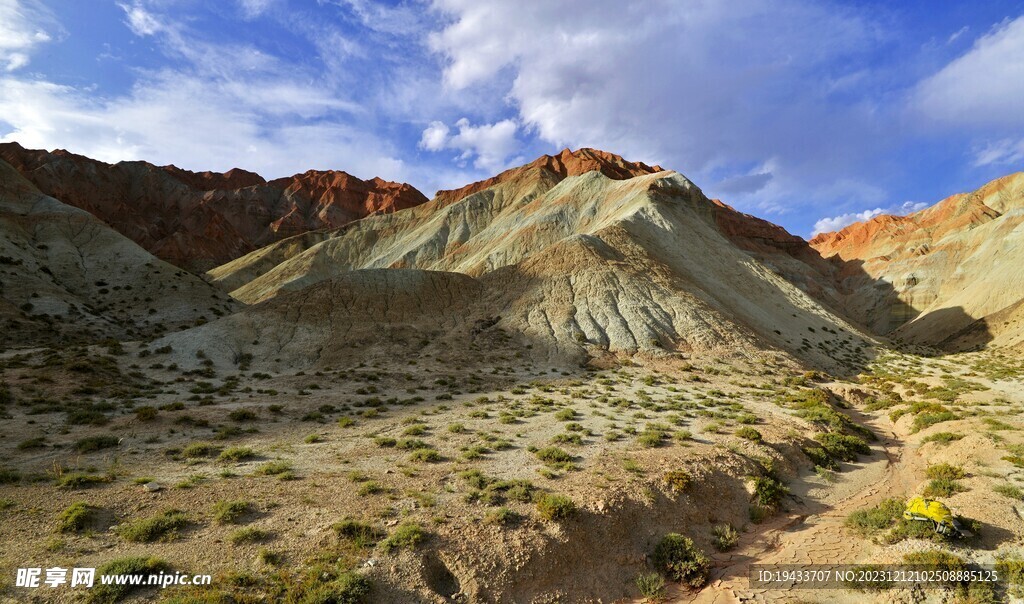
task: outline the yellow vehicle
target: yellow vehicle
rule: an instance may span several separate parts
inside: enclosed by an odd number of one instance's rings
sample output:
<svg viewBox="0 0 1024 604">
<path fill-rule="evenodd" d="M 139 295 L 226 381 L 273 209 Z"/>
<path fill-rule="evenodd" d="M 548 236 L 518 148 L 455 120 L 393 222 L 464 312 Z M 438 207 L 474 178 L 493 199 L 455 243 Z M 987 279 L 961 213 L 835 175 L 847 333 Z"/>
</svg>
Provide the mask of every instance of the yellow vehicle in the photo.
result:
<svg viewBox="0 0 1024 604">
<path fill-rule="evenodd" d="M 903 517 L 908 520 L 932 522 L 935 532 L 952 537 L 964 537 L 966 533 L 957 521 L 948 507 L 941 502 L 920 497 L 913 497 L 907 502 Z"/>
</svg>

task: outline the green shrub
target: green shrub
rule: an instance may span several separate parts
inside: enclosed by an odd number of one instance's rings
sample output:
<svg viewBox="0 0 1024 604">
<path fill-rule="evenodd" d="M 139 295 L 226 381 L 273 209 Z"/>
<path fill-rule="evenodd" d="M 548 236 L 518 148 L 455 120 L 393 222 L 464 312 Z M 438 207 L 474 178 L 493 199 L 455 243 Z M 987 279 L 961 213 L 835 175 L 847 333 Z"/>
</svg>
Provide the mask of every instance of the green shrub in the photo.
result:
<svg viewBox="0 0 1024 604">
<path fill-rule="evenodd" d="M 870 448 L 866 442 L 862 438 L 855 436 L 836 433 L 825 433 L 818 435 L 817 439 L 822 447 L 831 458 L 843 461 L 856 461 L 860 454 L 870 454 Z"/>
<path fill-rule="evenodd" d="M 570 408 L 566 408 L 560 410 L 554 414 L 555 418 L 562 421 L 570 421 L 576 418 L 576 411 Z"/>
<path fill-rule="evenodd" d="M 831 470 L 838 470 L 839 466 L 823 447 L 808 447 L 801 450 L 815 466 Z"/>
<path fill-rule="evenodd" d="M 229 538 L 232 544 L 237 545 L 262 542 L 267 540 L 271 537 L 271 533 L 265 530 L 254 527 L 245 527 L 237 530 L 232 533 Z"/>
<path fill-rule="evenodd" d="M 21 480 L 21 474 L 17 470 L 6 467 L 0 467 L 0 484 L 15 484 Z"/>
<path fill-rule="evenodd" d="M 663 445 L 668 436 L 666 431 L 654 428 L 646 428 L 637 438 L 637 443 L 646 448 L 656 448 Z"/>
<path fill-rule="evenodd" d="M 731 550 L 738 543 L 739 537 L 739 533 L 735 528 L 728 524 L 721 524 L 713 527 L 712 530 L 713 543 L 716 549 L 723 552 Z"/>
<path fill-rule="evenodd" d="M 922 567 L 929 570 L 954 573 L 967 570 L 968 566 L 966 561 L 962 558 L 954 554 L 941 550 L 927 550 L 907 553 L 903 557 L 903 564 L 911 566 Z M 960 581 L 951 580 L 948 586 L 953 586 Z"/>
<path fill-rule="evenodd" d="M 169 509 L 158 515 L 121 524 L 114 530 L 117 534 L 127 541 L 143 543 L 158 541 L 168 541 L 174 539 L 180 529 L 186 526 L 188 521 L 186 515 L 181 510 Z"/>
<path fill-rule="evenodd" d="M 390 552 L 396 549 L 410 549 L 415 547 L 427 539 L 428 535 L 420 525 L 412 522 L 407 522 L 398 526 L 381 544 L 385 552 Z"/>
<path fill-rule="evenodd" d="M 503 526 L 507 526 L 512 525 L 518 522 L 520 518 L 519 514 L 506 507 L 500 507 L 490 511 L 485 515 L 485 522 L 496 525 Z"/>
<path fill-rule="evenodd" d="M 946 478 L 940 478 L 929 481 L 923 492 L 924 496 L 929 498 L 940 497 L 948 497 L 960 492 L 967 490 L 959 481 Z"/>
<path fill-rule="evenodd" d="M 442 456 L 435 450 L 431 448 L 421 448 L 413 451 L 409 456 L 409 460 L 414 462 L 431 463 L 442 461 Z"/>
<path fill-rule="evenodd" d="M 965 478 L 966 474 L 962 467 L 958 466 L 954 466 L 946 463 L 939 464 L 928 466 L 925 473 L 927 478 L 932 479 L 936 479 L 955 480 Z"/>
<path fill-rule="evenodd" d="M 642 573 L 635 578 L 635 583 L 641 595 L 648 600 L 654 602 L 661 601 L 665 593 L 665 582 L 661 575 L 657 573 Z"/>
<path fill-rule="evenodd" d="M 1000 578 L 1012 586 L 1017 593 L 1012 594 L 1019 597 L 1020 586 L 1024 586 L 1024 559 L 1008 554 L 997 556 L 995 566 L 996 570 L 1000 573 Z"/>
<path fill-rule="evenodd" d="M 949 538 L 939 533 L 935 532 L 932 522 L 922 521 L 908 520 L 901 517 L 893 528 L 881 538 L 882 543 L 891 544 L 908 539 L 916 539 L 929 540 L 941 543 L 947 542 Z"/>
<path fill-rule="evenodd" d="M 152 421 L 157 417 L 158 413 L 157 409 L 151 406 L 143 406 L 135 409 L 135 413 L 138 420 L 145 422 Z"/>
<path fill-rule="evenodd" d="M 290 592 L 286 602 L 297 602 L 301 604 L 363 604 L 368 601 L 371 590 L 371 583 L 367 578 L 350 571 L 341 573 L 327 582 L 322 581 L 320 577 L 316 577 L 314 581 L 298 586 Z M 294 592 L 301 591 L 301 595 Z"/>
<path fill-rule="evenodd" d="M 771 477 L 766 476 L 756 477 L 754 483 L 754 492 L 753 497 L 755 502 L 762 507 L 771 510 L 776 510 L 783 497 L 789 493 L 789 489 L 779 481 Z"/>
<path fill-rule="evenodd" d="M 577 509 L 575 503 L 569 498 L 563 495 L 549 494 L 544 494 L 537 498 L 536 504 L 538 512 L 543 519 L 551 521 L 557 521 L 567 519 L 571 517 L 575 514 Z"/>
<path fill-rule="evenodd" d="M 664 536 L 655 547 L 652 558 L 655 567 L 671 579 L 677 582 L 684 583 L 695 588 L 701 587 L 705 584 L 711 564 L 709 558 L 694 545 L 691 539 L 676 533 L 671 533 Z"/>
<path fill-rule="evenodd" d="M 118 446 L 120 440 L 116 437 L 107 435 L 108 436 L 97 436 L 80 439 L 75 444 L 75 449 L 80 453 L 88 453 Z"/>
<path fill-rule="evenodd" d="M 740 428 L 736 431 L 736 435 L 742 438 L 755 442 L 760 442 L 763 438 L 759 431 L 749 426 L 745 426 Z"/>
<path fill-rule="evenodd" d="M 384 488 L 378 483 L 374 481 L 367 481 L 361 485 L 357 492 L 358 496 L 366 496 L 380 493 L 384 491 Z"/>
<path fill-rule="evenodd" d="M 692 477 L 687 471 L 679 469 L 681 470 L 672 470 L 665 473 L 663 479 L 666 485 L 674 492 L 683 492 L 692 482 Z"/>
<path fill-rule="evenodd" d="M 239 446 L 233 446 L 235 447 L 230 447 L 221 452 L 218 459 L 222 461 L 226 461 L 237 462 L 252 459 L 256 457 L 256 452 L 251 448 Z"/>
<path fill-rule="evenodd" d="M 58 531 L 65 533 L 75 533 L 80 532 L 93 523 L 96 519 L 99 508 L 90 505 L 84 502 L 80 501 L 74 503 L 61 512 L 58 518 Z"/>
<path fill-rule="evenodd" d="M 1024 490 L 1010 483 L 1005 483 L 1003 484 L 995 485 L 992 490 L 999 494 L 1012 499 L 1019 500 L 1024 499 Z"/>
<path fill-rule="evenodd" d="M 948 443 L 962 439 L 965 435 L 951 432 L 937 432 L 922 439 L 921 444 L 932 442 L 942 445 L 948 444 Z"/>
<path fill-rule="evenodd" d="M 573 458 L 569 453 L 560 448 L 551 446 L 536 451 L 535 455 L 538 459 L 547 464 L 555 464 L 570 463 Z"/>
<path fill-rule="evenodd" d="M 83 488 L 112 481 L 112 477 L 107 475 L 101 475 L 89 474 L 77 472 L 63 474 L 57 479 L 56 486 L 63 488 Z"/>
<path fill-rule="evenodd" d="M 149 575 L 156 575 L 170 570 L 171 566 L 163 560 L 153 557 L 125 557 L 115 559 L 103 565 L 96 570 L 96 576 L 109 575 L 129 575 L 145 577 Z M 107 604 L 119 601 L 127 596 L 130 592 L 140 587 L 129 583 L 121 584 L 102 584 L 97 580 L 96 584 L 86 592 L 86 601 L 91 604 Z"/>
<path fill-rule="evenodd" d="M 845 521 L 846 526 L 859 531 L 864 534 L 868 534 L 889 528 L 900 519 L 905 508 L 905 504 L 903 500 L 895 498 L 890 498 L 881 502 L 876 506 L 855 511 L 848 516 Z"/>
<path fill-rule="evenodd" d="M 352 543 L 358 547 L 371 547 L 386 535 L 384 531 L 369 524 L 354 520 L 347 519 L 334 524 L 332 528 L 337 536 Z"/>
<path fill-rule="evenodd" d="M 255 420 L 258 416 L 254 411 L 247 409 L 237 409 L 230 412 L 228 416 L 232 421 L 241 422 Z"/>
<path fill-rule="evenodd" d="M 276 461 L 270 461 L 261 465 L 255 470 L 254 474 L 259 475 L 264 475 L 283 476 L 291 474 L 293 471 L 292 463 L 284 460 L 278 460 Z"/>
<path fill-rule="evenodd" d="M 220 524 L 237 524 L 245 516 L 251 514 L 255 509 L 253 502 L 242 500 L 234 501 L 220 501 L 215 504 L 213 508 L 213 517 L 216 522 Z"/>
<path fill-rule="evenodd" d="M 915 416 L 912 427 L 912 432 L 916 432 L 936 424 L 944 422 L 958 419 L 957 415 L 950 411 L 942 411 L 934 413 L 921 413 Z"/>
<path fill-rule="evenodd" d="M 191 459 L 205 457 L 209 457 L 217 454 L 220 448 L 212 444 L 204 442 L 193 442 L 180 451 L 180 456 L 187 459 Z"/>
</svg>

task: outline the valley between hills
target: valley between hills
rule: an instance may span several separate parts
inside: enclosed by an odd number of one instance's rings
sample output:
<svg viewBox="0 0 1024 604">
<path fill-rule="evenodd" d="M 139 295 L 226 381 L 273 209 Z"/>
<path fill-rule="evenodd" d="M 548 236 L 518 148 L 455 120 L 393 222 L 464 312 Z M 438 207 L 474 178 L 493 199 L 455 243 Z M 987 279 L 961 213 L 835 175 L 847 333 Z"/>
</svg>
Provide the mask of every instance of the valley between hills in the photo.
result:
<svg viewBox="0 0 1024 604">
<path fill-rule="evenodd" d="M 251 172 L 198 173 L 140 162 L 107 164 L 63 151 L 31 151 L 12 143 L 0 147 L 0 600 L 15 602 L 680 602 L 1001 602 L 1020 596 L 1024 578 L 1024 289 L 1024 173 L 1012 174 L 907 216 L 880 216 L 807 241 L 711 198 L 680 173 L 591 149 L 563 151 L 429 199 L 408 185 L 315 170 L 270 182 Z M 960 581 L 932 589 L 750 587 L 750 564 L 920 564 L 952 569 L 994 565 L 1006 579 L 997 585 Z M 212 573 L 212 586 L 159 589 L 18 587 L 16 568 L 95 567 L 100 573 Z M 905 500 L 917 494 L 945 502 L 971 535 L 952 539 L 902 515 Z"/>
</svg>

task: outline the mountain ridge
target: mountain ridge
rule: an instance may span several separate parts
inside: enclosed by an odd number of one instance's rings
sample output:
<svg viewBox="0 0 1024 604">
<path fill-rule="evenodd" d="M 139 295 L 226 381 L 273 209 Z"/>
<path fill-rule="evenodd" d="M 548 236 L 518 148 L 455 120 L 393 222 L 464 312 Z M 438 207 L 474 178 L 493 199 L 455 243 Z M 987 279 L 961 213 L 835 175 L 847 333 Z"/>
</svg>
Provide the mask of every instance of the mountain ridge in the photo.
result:
<svg viewBox="0 0 1024 604">
<path fill-rule="evenodd" d="M 236 167 L 226 173 L 189 171 L 172 166 L 161 167 L 142 161 L 109 164 L 62 150 L 52 152 L 25 149 L 16 143 L 1 143 L 0 156 L 46 194 L 90 212 L 154 254 L 177 265 L 194 270 L 205 270 L 272 242 L 304 231 L 336 227 L 370 214 L 395 211 L 427 202 L 426 196 L 407 183 L 392 183 L 379 178 L 363 180 L 342 171 L 311 171 L 268 181 L 257 174 Z"/>
</svg>

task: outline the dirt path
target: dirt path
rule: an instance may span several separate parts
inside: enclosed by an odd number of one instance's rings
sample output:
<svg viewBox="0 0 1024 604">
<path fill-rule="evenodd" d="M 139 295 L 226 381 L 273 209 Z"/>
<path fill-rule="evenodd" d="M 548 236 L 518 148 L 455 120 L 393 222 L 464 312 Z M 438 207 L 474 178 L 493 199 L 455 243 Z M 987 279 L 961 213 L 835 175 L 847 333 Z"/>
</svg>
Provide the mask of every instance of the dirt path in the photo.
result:
<svg viewBox="0 0 1024 604">
<path fill-rule="evenodd" d="M 875 452 L 869 460 L 851 467 L 840 474 L 837 483 L 829 489 L 818 489 L 806 482 L 794 486 L 794 496 L 801 503 L 787 514 L 782 515 L 763 525 L 756 532 L 744 534 L 736 550 L 714 556 L 716 566 L 707 587 L 698 593 L 680 591 L 669 594 L 669 601 L 705 604 L 723 604 L 745 602 L 781 602 L 799 600 L 812 592 L 749 589 L 747 577 L 748 567 L 752 564 L 809 564 L 854 563 L 864 561 L 874 549 L 869 542 L 851 538 L 843 526 L 846 516 L 853 511 L 876 503 L 888 497 L 902 497 L 915 487 L 923 471 L 923 460 L 890 430 L 872 424 L 877 434 L 885 434 L 874 447 Z M 841 602 L 842 593 L 829 592 L 829 601 Z M 815 490 L 822 492 L 821 498 L 814 498 Z"/>
</svg>

